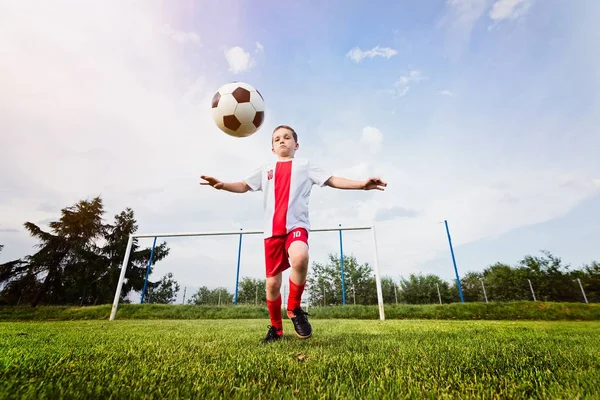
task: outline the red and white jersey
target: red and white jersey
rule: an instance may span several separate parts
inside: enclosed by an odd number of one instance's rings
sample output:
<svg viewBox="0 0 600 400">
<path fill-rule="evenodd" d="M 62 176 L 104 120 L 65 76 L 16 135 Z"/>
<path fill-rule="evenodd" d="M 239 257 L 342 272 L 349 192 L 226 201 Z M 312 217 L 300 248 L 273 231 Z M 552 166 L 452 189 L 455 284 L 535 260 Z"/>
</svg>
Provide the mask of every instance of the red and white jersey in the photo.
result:
<svg viewBox="0 0 600 400">
<path fill-rule="evenodd" d="M 308 205 L 311 191 L 313 185 L 324 186 L 326 182 L 332 175 L 326 171 L 312 164 L 307 159 L 295 158 L 291 160 L 278 160 L 262 165 L 243 181 L 249 186 L 251 191 L 262 191 L 264 195 L 265 220 L 264 225 L 264 237 L 268 237 L 287 234 L 293 229 L 301 227 L 310 230 Z"/>
</svg>

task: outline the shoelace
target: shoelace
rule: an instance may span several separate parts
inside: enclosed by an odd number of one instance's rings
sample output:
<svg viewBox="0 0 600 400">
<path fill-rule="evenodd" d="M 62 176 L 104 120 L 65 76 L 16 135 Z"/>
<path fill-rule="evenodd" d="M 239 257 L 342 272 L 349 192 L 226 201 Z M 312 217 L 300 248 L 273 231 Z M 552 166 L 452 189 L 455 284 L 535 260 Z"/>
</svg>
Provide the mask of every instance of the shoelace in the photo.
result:
<svg viewBox="0 0 600 400">
<path fill-rule="evenodd" d="M 270 339 L 270 338 L 274 338 L 278 337 L 276 328 L 272 326 L 268 325 L 270 326 L 266 326 L 269 328 L 267 335 L 267 338 Z"/>
<path fill-rule="evenodd" d="M 298 310 L 298 313 L 294 312 L 295 316 L 300 323 L 306 322 L 307 320 L 307 318 L 306 317 L 310 315 L 310 314 L 302 310 Z"/>
</svg>

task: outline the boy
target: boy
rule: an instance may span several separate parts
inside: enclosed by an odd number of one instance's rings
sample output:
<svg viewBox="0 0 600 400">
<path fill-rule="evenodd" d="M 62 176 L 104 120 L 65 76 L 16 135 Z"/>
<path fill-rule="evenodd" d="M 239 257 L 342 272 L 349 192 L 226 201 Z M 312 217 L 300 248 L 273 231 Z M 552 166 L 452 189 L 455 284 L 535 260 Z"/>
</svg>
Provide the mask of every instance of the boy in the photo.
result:
<svg viewBox="0 0 600 400">
<path fill-rule="evenodd" d="M 272 152 L 277 155 L 277 160 L 266 164 L 256 170 L 244 180 L 228 183 L 222 182 L 215 178 L 203 175 L 201 185 L 209 185 L 217 189 L 237 193 L 243 193 L 249 191 L 263 191 L 265 212 L 264 229 L 264 242 L 266 273 L 266 298 L 271 324 L 263 343 L 267 343 L 281 339 L 283 332 L 280 289 L 282 282 L 282 272 L 291 267 L 289 282 L 290 289 L 287 307 L 287 315 L 291 320 L 298 337 L 304 339 L 311 337 L 312 328 L 307 318 L 308 314 L 301 309 L 300 304 L 306 281 L 309 257 L 308 250 L 308 233 L 310 229 L 308 213 L 309 196 L 313 185 L 324 186 L 341 189 L 383 190 L 388 184 L 377 178 L 371 178 L 364 181 L 357 181 L 334 176 L 312 164 L 308 160 L 294 158 L 296 151 L 299 147 L 297 133 L 288 125 L 280 125 L 272 133 Z"/>
</svg>

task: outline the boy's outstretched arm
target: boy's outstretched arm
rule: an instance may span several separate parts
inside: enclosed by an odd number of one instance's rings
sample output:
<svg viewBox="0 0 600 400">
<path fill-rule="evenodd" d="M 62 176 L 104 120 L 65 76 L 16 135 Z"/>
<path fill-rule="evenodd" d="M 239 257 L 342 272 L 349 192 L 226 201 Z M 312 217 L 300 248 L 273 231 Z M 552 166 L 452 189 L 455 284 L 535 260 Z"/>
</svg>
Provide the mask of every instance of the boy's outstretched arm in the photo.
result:
<svg viewBox="0 0 600 400">
<path fill-rule="evenodd" d="M 326 181 L 326 185 L 330 186 L 330 187 L 339 189 L 370 190 L 375 189 L 379 190 L 383 190 L 388 184 L 379 178 L 370 178 L 364 181 L 360 181 L 348 179 L 340 177 L 332 176 Z"/>
<path fill-rule="evenodd" d="M 244 193 L 251 189 L 246 183 L 241 181 L 237 182 L 222 182 L 216 178 L 204 175 L 201 175 L 201 178 L 206 182 L 200 182 L 201 185 L 208 185 L 213 187 L 219 190 L 224 190 L 235 193 Z"/>
</svg>

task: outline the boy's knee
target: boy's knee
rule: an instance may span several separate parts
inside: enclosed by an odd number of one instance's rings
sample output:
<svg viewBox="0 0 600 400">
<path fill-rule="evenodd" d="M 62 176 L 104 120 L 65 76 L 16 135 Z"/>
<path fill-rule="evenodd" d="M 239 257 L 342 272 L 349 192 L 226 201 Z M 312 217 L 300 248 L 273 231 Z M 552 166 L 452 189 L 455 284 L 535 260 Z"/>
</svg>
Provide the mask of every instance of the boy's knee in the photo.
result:
<svg viewBox="0 0 600 400">
<path fill-rule="evenodd" d="M 281 283 L 279 280 L 275 279 L 267 279 L 266 284 L 266 288 L 269 292 L 276 291 L 280 289 Z"/>
<path fill-rule="evenodd" d="M 296 268 L 307 268 L 309 259 L 308 254 L 307 252 L 298 252 L 290 256 L 290 260 L 293 267 Z"/>
</svg>

